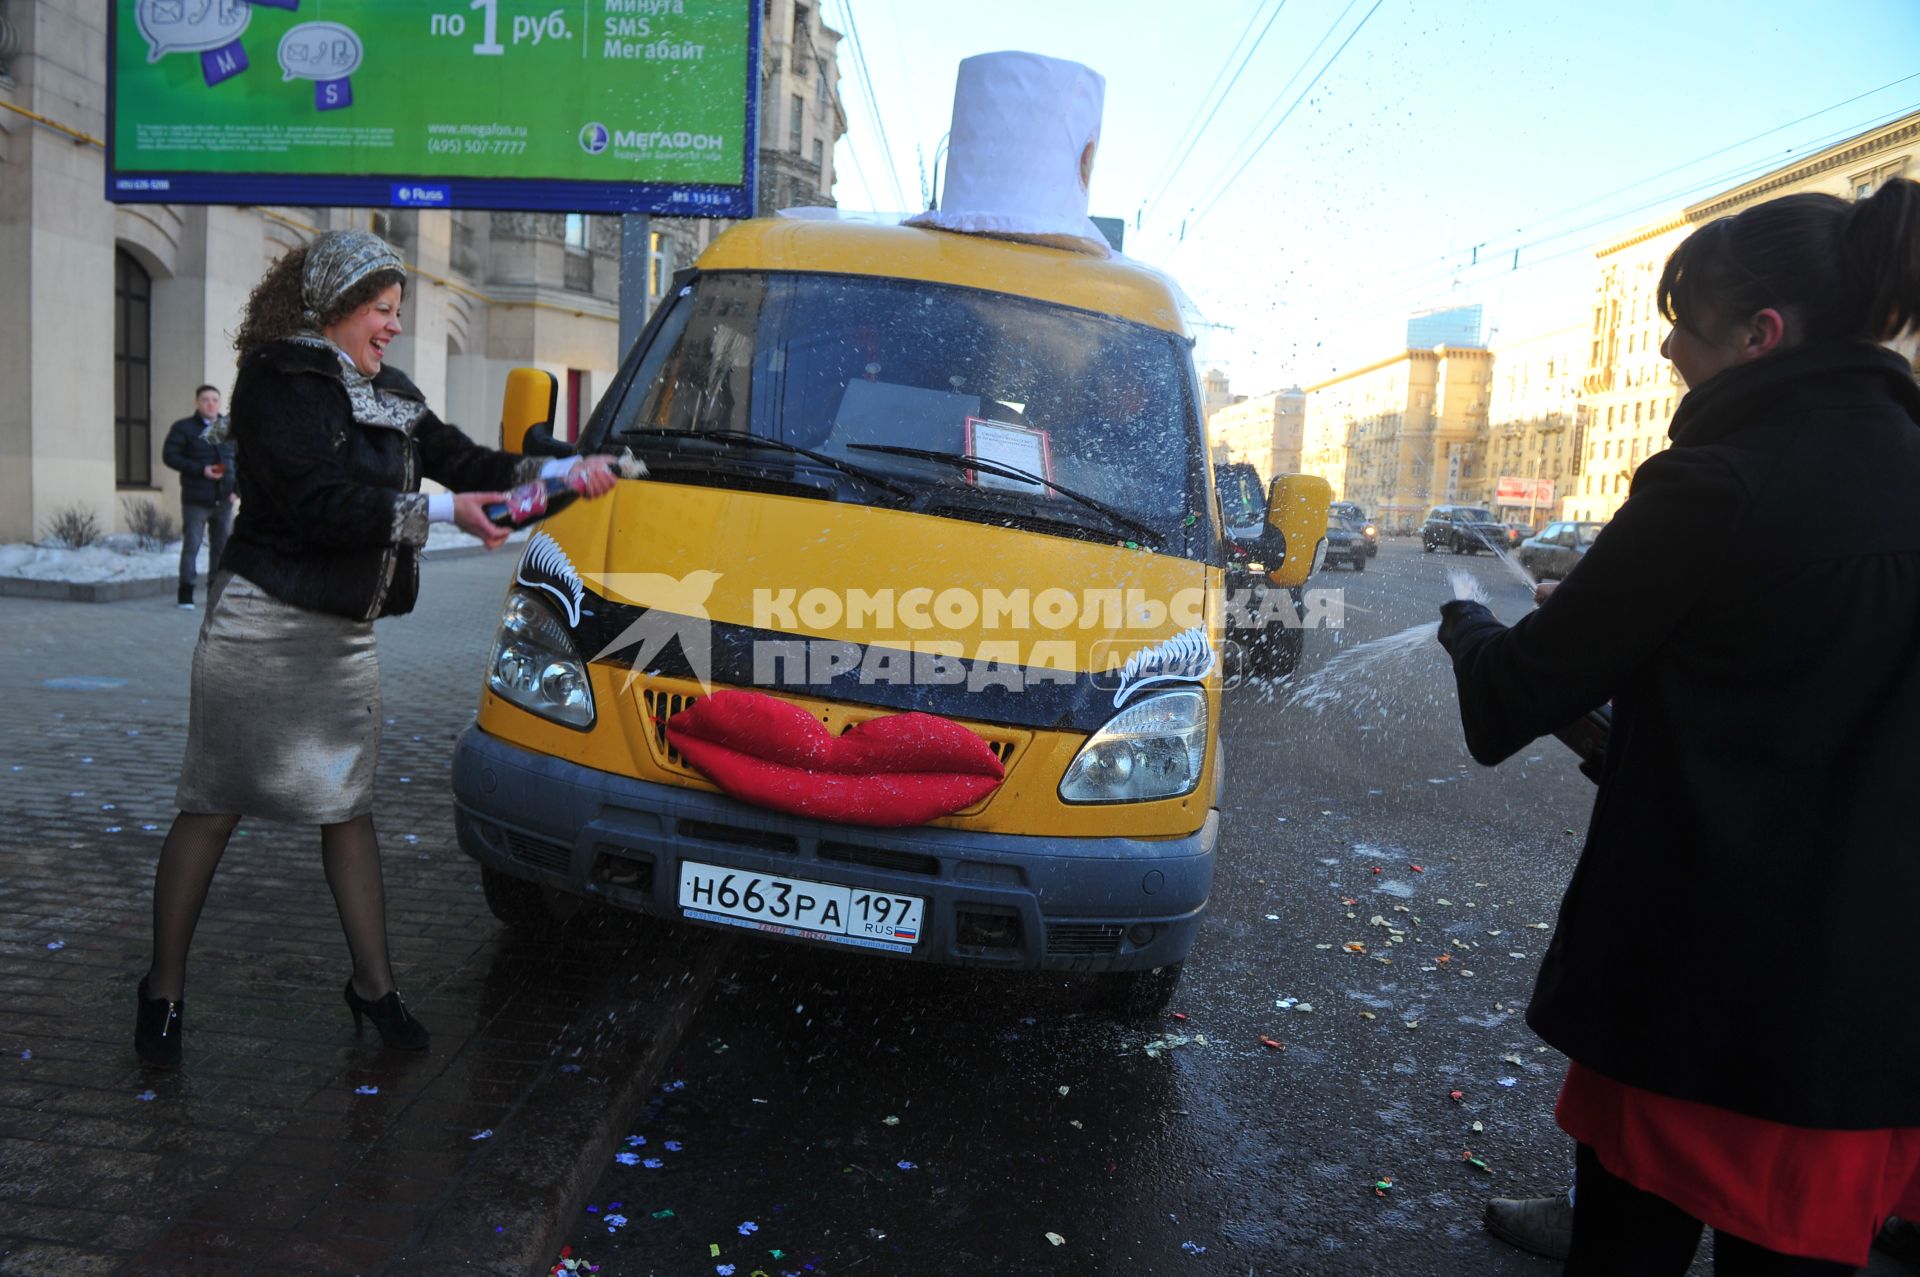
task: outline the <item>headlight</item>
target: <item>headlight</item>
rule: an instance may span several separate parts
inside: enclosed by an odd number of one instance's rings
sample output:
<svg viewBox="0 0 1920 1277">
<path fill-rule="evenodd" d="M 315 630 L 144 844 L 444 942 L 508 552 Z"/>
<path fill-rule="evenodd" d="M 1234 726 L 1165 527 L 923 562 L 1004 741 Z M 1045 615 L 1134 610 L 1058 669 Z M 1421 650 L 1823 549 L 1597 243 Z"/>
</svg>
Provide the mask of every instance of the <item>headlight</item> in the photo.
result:
<svg viewBox="0 0 1920 1277">
<path fill-rule="evenodd" d="M 1263 576 L 1267 573 L 1266 565 L 1260 561 L 1250 561 L 1247 565 L 1247 569 L 1251 574 Z"/>
<path fill-rule="evenodd" d="M 1182 796 L 1198 787 L 1205 760 L 1208 721 L 1205 695 L 1199 691 L 1183 690 L 1154 695 L 1122 710 L 1089 738 L 1067 770 L 1058 790 L 1062 800 L 1069 803 L 1106 803 L 1135 802 Z"/>
<path fill-rule="evenodd" d="M 588 674 L 565 627 L 546 605 L 516 589 L 506 599 L 488 666 L 487 686 L 499 696 L 536 715 L 576 728 L 591 728 L 596 717 Z"/>
</svg>

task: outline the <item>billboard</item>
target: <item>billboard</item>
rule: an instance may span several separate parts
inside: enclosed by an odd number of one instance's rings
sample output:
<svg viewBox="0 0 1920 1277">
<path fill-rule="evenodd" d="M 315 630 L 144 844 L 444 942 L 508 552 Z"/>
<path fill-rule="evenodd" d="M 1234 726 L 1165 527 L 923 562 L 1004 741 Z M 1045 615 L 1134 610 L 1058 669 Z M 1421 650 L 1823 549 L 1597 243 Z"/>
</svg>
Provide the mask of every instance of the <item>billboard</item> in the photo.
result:
<svg viewBox="0 0 1920 1277">
<path fill-rule="evenodd" d="M 1550 505 L 1554 499 L 1554 480 L 1504 477 L 1497 478 L 1495 504 L 1524 504 L 1536 506 Z"/>
<path fill-rule="evenodd" d="M 107 199 L 128 202 L 450 207 L 748 217 L 753 213 L 759 0 L 166 0 L 110 0 Z"/>
</svg>

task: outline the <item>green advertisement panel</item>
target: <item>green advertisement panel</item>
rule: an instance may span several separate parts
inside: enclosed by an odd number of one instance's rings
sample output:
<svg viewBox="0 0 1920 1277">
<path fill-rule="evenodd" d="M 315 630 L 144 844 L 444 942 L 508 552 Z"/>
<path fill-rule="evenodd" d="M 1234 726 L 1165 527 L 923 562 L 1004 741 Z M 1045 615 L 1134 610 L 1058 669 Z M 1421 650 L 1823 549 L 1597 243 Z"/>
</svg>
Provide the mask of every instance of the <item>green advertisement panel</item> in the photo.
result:
<svg viewBox="0 0 1920 1277">
<path fill-rule="evenodd" d="M 757 0 L 112 0 L 109 198 L 259 202 L 347 184 L 388 198 L 352 202 L 708 212 L 745 194 L 752 172 Z"/>
</svg>

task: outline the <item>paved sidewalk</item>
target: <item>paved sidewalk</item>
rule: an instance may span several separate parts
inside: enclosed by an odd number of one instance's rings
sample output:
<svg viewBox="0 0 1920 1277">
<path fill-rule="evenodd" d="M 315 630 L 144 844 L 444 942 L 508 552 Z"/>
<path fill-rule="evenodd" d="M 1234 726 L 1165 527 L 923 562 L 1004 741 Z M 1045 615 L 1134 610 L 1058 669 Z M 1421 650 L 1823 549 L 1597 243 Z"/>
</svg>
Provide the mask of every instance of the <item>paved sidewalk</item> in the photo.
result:
<svg viewBox="0 0 1920 1277">
<path fill-rule="evenodd" d="M 247 821 L 230 847 L 196 938 L 187 994 L 187 1068 L 174 1076 L 143 1071 L 130 1048 L 135 983 L 145 966 L 152 867 L 167 825 L 185 732 L 187 663 L 200 617 L 154 599 L 100 606 L 8 599 L 0 612 L 0 1070 L 0 1274 L 524 1274 L 548 1271 L 558 1242 L 704 990 L 724 942 L 704 934 L 595 913 L 542 940 L 511 935 L 487 913 L 474 866 L 453 843 L 447 777 L 452 739 L 471 719 L 512 552 L 428 565 L 418 613 L 379 625 L 387 724 L 375 813 L 382 835 L 397 983 L 435 1038 L 423 1057 L 383 1051 L 375 1035 L 357 1040 L 341 992 L 348 964 L 312 830 Z"/>
</svg>

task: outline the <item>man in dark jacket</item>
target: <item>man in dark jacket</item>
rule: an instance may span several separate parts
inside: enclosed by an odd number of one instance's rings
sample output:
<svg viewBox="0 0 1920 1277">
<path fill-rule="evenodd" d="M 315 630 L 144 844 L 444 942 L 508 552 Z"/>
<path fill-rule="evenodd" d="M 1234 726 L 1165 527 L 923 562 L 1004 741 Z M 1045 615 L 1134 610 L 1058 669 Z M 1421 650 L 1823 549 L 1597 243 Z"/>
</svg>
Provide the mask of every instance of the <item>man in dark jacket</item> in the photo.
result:
<svg viewBox="0 0 1920 1277">
<path fill-rule="evenodd" d="M 200 385 L 196 391 L 196 413 L 173 423 L 163 447 L 164 464 L 181 473 L 183 536 L 179 572 L 178 603 L 181 608 L 193 609 L 198 552 L 208 528 L 212 530 L 208 575 L 218 568 L 232 525 L 232 497 L 236 486 L 235 445 L 226 438 L 227 420 L 221 415 L 221 392 L 212 385 Z"/>
</svg>

